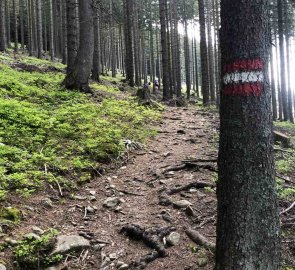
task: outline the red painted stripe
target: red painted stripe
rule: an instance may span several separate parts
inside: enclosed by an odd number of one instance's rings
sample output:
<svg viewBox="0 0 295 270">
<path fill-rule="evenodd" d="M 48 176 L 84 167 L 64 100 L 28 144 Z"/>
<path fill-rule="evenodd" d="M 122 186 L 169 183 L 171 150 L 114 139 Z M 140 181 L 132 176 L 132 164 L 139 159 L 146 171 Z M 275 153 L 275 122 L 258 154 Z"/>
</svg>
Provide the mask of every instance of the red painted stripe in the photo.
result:
<svg viewBox="0 0 295 270">
<path fill-rule="evenodd" d="M 255 82 L 257 83 L 253 83 L 235 84 L 225 85 L 223 89 L 223 94 L 229 96 L 248 96 L 252 95 L 256 96 L 260 96 L 263 90 L 263 83 L 259 82 Z"/>
<path fill-rule="evenodd" d="M 243 59 L 237 60 L 231 63 L 224 66 L 224 73 L 231 73 L 241 71 L 248 71 L 263 70 L 264 66 L 264 65 L 263 61 L 259 58 L 255 58 L 257 59 Z"/>
</svg>

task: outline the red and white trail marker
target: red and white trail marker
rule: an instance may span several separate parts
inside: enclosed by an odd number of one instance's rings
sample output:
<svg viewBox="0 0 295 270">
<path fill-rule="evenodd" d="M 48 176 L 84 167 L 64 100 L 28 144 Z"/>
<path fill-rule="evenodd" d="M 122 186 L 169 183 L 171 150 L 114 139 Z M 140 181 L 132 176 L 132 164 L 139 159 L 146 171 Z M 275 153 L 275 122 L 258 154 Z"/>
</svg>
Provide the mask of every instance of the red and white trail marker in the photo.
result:
<svg viewBox="0 0 295 270">
<path fill-rule="evenodd" d="M 263 89 L 264 79 L 264 75 L 263 71 L 264 65 L 262 59 L 256 58 L 258 59 L 244 60 L 237 60 L 231 63 L 224 66 L 224 70 L 223 83 L 224 84 L 223 93 L 224 95 L 235 96 L 251 96 L 249 95 L 259 96 Z"/>
</svg>

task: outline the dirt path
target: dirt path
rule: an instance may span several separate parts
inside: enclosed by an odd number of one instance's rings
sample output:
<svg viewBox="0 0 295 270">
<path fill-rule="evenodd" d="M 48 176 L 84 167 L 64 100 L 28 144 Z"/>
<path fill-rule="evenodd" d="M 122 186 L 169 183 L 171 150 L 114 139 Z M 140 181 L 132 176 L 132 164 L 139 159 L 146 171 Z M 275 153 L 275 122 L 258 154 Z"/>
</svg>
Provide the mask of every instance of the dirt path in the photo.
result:
<svg viewBox="0 0 295 270">
<path fill-rule="evenodd" d="M 187 200 L 191 203 L 196 215 L 193 219 L 186 214 L 184 209 L 177 209 L 171 205 L 163 206 L 159 204 L 159 193 L 165 189 L 202 180 L 213 184 L 214 173 L 208 170 L 200 170 L 196 171 L 185 169 L 165 174 L 163 172 L 167 167 L 181 164 L 181 161 L 190 156 L 197 158 L 216 158 L 217 120 L 213 114 L 194 109 L 176 108 L 167 108 L 161 123 L 158 128 L 159 133 L 154 140 L 150 141 L 146 149 L 129 154 L 129 162 L 117 170 L 112 171 L 85 186 L 70 199 L 58 199 L 58 191 L 53 190 L 47 191 L 40 195 L 32 197 L 25 206 L 20 206 L 24 214 L 24 220 L 21 224 L 11 235 L 21 235 L 31 232 L 34 225 L 43 229 L 52 228 L 58 229 L 61 234 L 83 234 L 94 240 L 100 239 L 108 243 L 100 250 L 101 246 L 97 245 L 77 258 L 69 256 L 66 263 L 55 269 L 118 269 L 117 262 L 121 261 L 128 264 L 153 251 L 140 241 L 129 240 L 128 237 L 119 233 L 120 229 L 127 224 L 137 224 L 146 228 L 154 226 L 174 226 L 181 237 L 178 244 L 167 249 L 168 257 L 157 259 L 147 265 L 146 269 L 155 270 L 172 269 L 170 270 L 198 269 L 197 263 L 206 265 L 201 269 L 213 269 L 212 254 L 206 251 L 195 249 L 196 245 L 185 235 L 184 227 L 195 227 L 209 239 L 215 241 L 215 232 L 216 198 L 214 192 L 202 189 L 198 190 L 193 189 L 170 196 L 171 201 Z M 112 196 L 120 198 L 120 204 L 115 211 L 103 206 L 104 201 Z M 105 266 L 101 268 L 102 262 L 101 258 L 110 255 L 114 260 L 108 263 L 108 258 L 103 258 Z M 7 269 L 14 269 L 12 265 Z M 84 210 L 88 207 L 88 211 Z"/>
</svg>

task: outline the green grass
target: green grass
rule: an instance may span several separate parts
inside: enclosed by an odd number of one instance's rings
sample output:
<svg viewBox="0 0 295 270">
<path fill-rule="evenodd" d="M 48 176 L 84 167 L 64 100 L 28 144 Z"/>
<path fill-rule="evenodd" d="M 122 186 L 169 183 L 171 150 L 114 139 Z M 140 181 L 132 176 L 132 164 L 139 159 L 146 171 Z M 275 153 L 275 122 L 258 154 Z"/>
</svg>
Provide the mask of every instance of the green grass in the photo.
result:
<svg viewBox="0 0 295 270">
<path fill-rule="evenodd" d="M 133 99 L 117 100 L 113 98 L 106 98 L 100 103 L 95 102 L 90 96 L 78 92 L 65 90 L 61 85 L 64 75 L 60 73 L 45 73 L 17 71 L 3 64 L 0 59 L 0 192 L 0 199 L 4 199 L 10 191 L 15 191 L 26 197 L 46 183 L 58 183 L 64 188 L 74 187 L 79 183 L 90 180 L 94 175 L 104 164 L 121 155 L 124 150 L 123 139 L 128 139 L 138 141 L 143 141 L 155 132 L 147 125 L 160 117 L 158 112 L 138 105 Z M 24 56 L 17 60 L 36 65 L 51 64 L 47 61 Z M 116 91 L 116 87 L 109 84 L 96 87 L 103 91 L 109 92 Z"/>
</svg>

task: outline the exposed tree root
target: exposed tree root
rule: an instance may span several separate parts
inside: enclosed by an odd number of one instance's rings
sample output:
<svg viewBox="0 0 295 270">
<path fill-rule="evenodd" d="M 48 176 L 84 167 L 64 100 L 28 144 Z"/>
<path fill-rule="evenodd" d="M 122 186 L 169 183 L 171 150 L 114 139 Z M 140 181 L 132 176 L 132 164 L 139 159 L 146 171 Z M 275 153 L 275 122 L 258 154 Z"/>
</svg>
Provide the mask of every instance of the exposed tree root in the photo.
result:
<svg viewBox="0 0 295 270">
<path fill-rule="evenodd" d="M 183 186 L 172 188 L 166 191 L 166 192 L 168 195 L 172 195 L 178 193 L 182 191 L 186 191 L 192 188 L 201 189 L 207 187 L 214 188 L 215 186 L 214 184 L 206 182 L 201 182 L 201 181 L 199 182 L 193 182 Z"/>
<path fill-rule="evenodd" d="M 167 256 L 167 252 L 166 252 L 164 244 L 162 243 L 162 239 L 166 236 L 170 234 L 171 232 L 177 230 L 173 227 L 154 227 L 146 229 L 138 225 L 134 224 L 130 224 L 123 227 L 120 232 L 125 234 L 132 239 L 139 241 L 143 241 L 144 244 L 154 250 L 153 252 L 141 257 L 140 259 L 132 264 L 132 266 L 142 269 L 146 267 L 147 264 L 153 261 L 158 258 Z"/>
<path fill-rule="evenodd" d="M 201 246 L 203 246 L 213 252 L 215 252 L 216 245 L 213 243 L 209 241 L 202 235 L 197 231 L 190 229 L 186 229 L 185 231 L 187 235 L 192 241 Z"/>
</svg>

